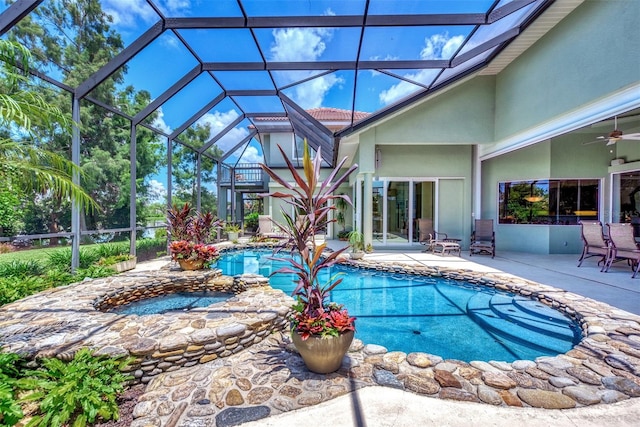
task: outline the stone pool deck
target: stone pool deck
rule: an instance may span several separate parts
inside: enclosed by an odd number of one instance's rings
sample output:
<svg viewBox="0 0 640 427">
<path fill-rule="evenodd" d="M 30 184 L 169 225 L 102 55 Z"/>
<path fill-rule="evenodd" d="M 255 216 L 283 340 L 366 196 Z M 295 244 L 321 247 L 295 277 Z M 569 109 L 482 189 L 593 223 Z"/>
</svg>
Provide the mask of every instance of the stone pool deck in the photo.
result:
<svg viewBox="0 0 640 427">
<path fill-rule="evenodd" d="M 208 273 L 184 273 L 167 270 L 130 272 L 106 279 L 97 279 L 46 292 L 0 308 L 0 343 L 5 351 L 19 351 L 32 356 L 54 356 L 68 359 L 79 346 L 88 346 L 103 354 L 132 354 L 140 363 L 133 372 L 140 381 L 148 384 L 134 411 L 133 426 L 228 426 L 272 416 L 269 420 L 311 410 L 313 406 L 340 396 L 354 396 L 353 391 L 380 385 L 380 393 L 410 393 L 454 401 L 477 402 L 475 406 L 504 410 L 510 407 L 561 409 L 587 407 L 617 408 L 630 402 L 637 407 L 640 394 L 640 316 L 555 288 L 515 277 L 506 280 L 502 275 L 489 272 L 415 265 L 386 264 L 378 260 L 363 260 L 359 266 L 415 274 L 440 275 L 467 280 L 530 296 L 573 315 L 582 325 L 584 338 L 573 350 L 556 357 L 545 357 L 532 361 L 467 363 L 423 353 L 390 352 L 380 346 L 355 340 L 339 372 L 327 376 L 309 373 L 292 347 L 280 321 L 286 313 L 290 298 L 257 282 L 231 300 L 194 313 L 181 313 L 167 321 L 158 316 L 121 316 L 97 311 L 98 302 L 120 294 L 113 289 L 130 289 L 145 281 L 171 283 L 187 276 L 204 277 L 196 283 L 215 281 L 233 287 L 236 282 Z M 393 425 L 380 422 L 371 425 Z"/>
</svg>

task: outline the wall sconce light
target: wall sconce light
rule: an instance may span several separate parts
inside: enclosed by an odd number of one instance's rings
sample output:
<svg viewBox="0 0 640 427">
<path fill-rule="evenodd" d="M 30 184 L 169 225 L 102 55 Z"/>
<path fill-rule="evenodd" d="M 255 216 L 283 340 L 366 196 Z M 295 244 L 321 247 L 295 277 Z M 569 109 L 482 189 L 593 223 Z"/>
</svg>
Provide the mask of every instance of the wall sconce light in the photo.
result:
<svg viewBox="0 0 640 427">
<path fill-rule="evenodd" d="M 376 148 L 375 153 L 375 169 L 379 169 L 381 166 L 381 150 L 378 148 Z"/>
</svg>

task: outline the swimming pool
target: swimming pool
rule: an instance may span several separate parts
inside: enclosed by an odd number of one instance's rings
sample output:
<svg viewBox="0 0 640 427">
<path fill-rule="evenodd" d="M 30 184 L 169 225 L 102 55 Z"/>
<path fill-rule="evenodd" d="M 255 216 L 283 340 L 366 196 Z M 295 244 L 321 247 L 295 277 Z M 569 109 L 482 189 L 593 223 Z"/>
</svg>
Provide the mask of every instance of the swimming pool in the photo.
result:
<svg viewBox="0 0 640 427">
<path fill-rule="evenodd" d="M 563 314 L 537 301 L 491 288 L 445 278 L 396 274 L 336 265 L 327 272 L 323 280 L 336 273 L 343 273 L 344 280 L 331 294 L 331 300 L 343 304 L 356 318 L 356 336 L 365 343 L 382 345 L 391 351 L 422 352 L 438 355 L 446 359 L 456 359 L 464 361 L 483 360 L 497 360 L 509 362 L 520 359 L 532 360 L 540 356 L 551 356 L 566 352 L 581 340 L 580 326 Z M 283 265 L 270 259 L 272 252 L 267 250 L 225 251 L 214 267 L 219 268 L 227 275 L 251 273 L 267 276 Z M 294 288 L 293 275 L 278 274 L 270 278 L 271 286 L 291 294 Z"/>
</svg>

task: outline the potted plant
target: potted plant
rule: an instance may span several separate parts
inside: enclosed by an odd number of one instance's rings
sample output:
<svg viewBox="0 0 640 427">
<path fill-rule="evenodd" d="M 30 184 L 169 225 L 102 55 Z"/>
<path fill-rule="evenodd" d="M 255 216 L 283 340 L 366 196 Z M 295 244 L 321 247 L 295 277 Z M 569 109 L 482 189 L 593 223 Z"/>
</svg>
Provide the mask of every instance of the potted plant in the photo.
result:
<svg viewBox="0 0 640 427">
<path fill-rule="evenodd" d="M 172 259 L 180 264 L 182 270 L 194 270 L 203 268 L 216 260 L 219 256 L 217 249 L 209 243 L 213 240 L 216 228 L 220 225 L 220 221 L 215 219 L 210 212 L 192 214 L 192 208 L 186 203 L 181 209 L 175 205 L 167 211 L 168 231 L 171 241 L 169 248 Z"/>
<path fill-rule="evenodd" d="M 341 230 L 338 232 L 338 236 L 339 240 L 347 240 L 349 232 L 345 230 L 346 219 L 345 215 L 346 211 L 348 205 L 346 200 L 343 198 L 339 198 L 334 202 L 337 210 L 336 215 L 336 222 L 341 226 Z M 344 193 L 341 193 L 342 196 Z"/>
<path fill-rule="evenodd" d="M 286 273 L 295 275 L 296 286 L 293 292 L 296 302 L 293 306 L 293 313 L 290 318 L 292 340 L 309 370 L 319 373 L 330 373 L 340 368 L 343 358 L 353 339 L 355 328 L 355 318 L 351 317 L 346 309 L 337 303 L 328 301 L 329 294 L 343 279 L 332 277 L 324 284 L 320 282 L 320 274 L 338 262 L 339 256 L 346 248 L 325 254 L 326 242 L 318 243 L 315 238 L 317 230 L 326 230 L 328 224 L 336 220 L 329 218 L 329 214 L 335 207 L 328 202 L 341 197 L 350 203 L 349 198 L 345 194 L 333 195 L 333 193 L 358 166 L 353 164 L 343 175 L 336 177 L 345 161 L 346 157 L 332 170 L 324 181 L 320 181 L 320 170 L 322 161 L 321 150 L 317 151 L 315 159 L 311 160 L 307 141 L 304 140 L 303 175 L 300 175 L 280 146 L 278 147 L 296 184 L 291 184 L 288 177 L 282 177 L 266 165 L 261 164 L 262 169 L 276 182 L 286 190 L 266 194 L 296 208 L 291 210 L 285 209 L 281 210 L 286 226 L 280 228 L 289 230 L 287 242 L 275 252 L 289 249 L 292 257 L 274 259 L 288 262 L 289 266 L 280 269 L 274 273 Z M 291 215 L 294 210 L 298 215 Z"/>
<path fill-rule="evenodd" d="M 224 228 L 224 229 L 227 234 L 228 238 L 228 240 L 233 242 L 238 240 L 241 229 L 239 225 L 234 223 L 227 223 Z"/>
<path fill-rule="evenodd" d="M 364 242 L 364 237 L 362 233 L 356 230 L 352 230 L 354 231 L 349 232 L 348 237 L 349 245 L 351 248 L 350 258 L 355 259 L 360 259 L 364 257 L 364 251 L 365 247 Z"/>
</svg>

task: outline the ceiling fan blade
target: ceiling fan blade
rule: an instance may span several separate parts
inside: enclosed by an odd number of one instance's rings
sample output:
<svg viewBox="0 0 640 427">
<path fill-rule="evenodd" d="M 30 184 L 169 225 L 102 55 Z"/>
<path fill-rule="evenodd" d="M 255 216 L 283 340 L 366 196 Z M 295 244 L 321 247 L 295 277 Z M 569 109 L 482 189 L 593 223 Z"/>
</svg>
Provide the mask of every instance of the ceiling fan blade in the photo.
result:
<svg viewBox="0 0 640 427">
<path fill-rule="evenodd" d="M 609 138 L 609 140 L 608 140 L 606 145 L 609 146 L 613 145 L 621 138 Z"/>
<path fill-rule="evenodd" d="M 603 140 L 601 139 L 591 141 L 582 143 L 583 146 L 590 145 L 603 142 Z"/>
<path fill-rule="evenodd" d="M 640 133 L 630 133 L 632 134 L 628 134 L 622 135 L 622 139 L 629 140 L 640 140 Z"/>
</svg>

